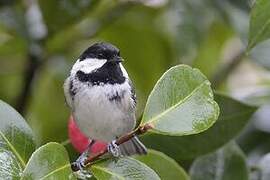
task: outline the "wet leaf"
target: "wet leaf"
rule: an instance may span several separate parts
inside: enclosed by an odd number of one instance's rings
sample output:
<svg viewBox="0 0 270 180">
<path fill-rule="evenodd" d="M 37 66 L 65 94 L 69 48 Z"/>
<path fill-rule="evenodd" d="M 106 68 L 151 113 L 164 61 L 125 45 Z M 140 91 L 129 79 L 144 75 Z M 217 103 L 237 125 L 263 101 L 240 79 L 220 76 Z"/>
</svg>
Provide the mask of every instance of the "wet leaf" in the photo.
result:
<svg viewBox="0 0 270 180">
<path fill-rule="evenodd" d="M 148 134 L 142 137 L 142 141 L 144 142 L 147 147 L 155 149 L 161 151 L 165 153 L 179 162 L 185 159 L 191 159 L 204 154 L 211 152 L 227 143 L 237 135 L 243 128 L 247 123 L 250 118 L 257 108 L 249 106 L 231 98 L 220 94 L 216 94 L 215 99 L 220 107 L 220 115 L 216 123 L 206 131 L 198 134 L 187 136 L 180 137 L 174 136 L 167 136 L 155 134 Z"/>
<path fill-rule="evenodd" d="M 191 180 L 206 180 L 204 179 L 211 180 L 248 180 L 248 170 L 244 154 L 243 153 L 236 143 L 230 143 L 225 146 L 214 153 L 201 157 L 195 160 L 191 167 L 190 172 Z"/>
<path fill-rule="evenodd" d="M 121 158 L 116 161 L 114 160 L 110 160 L 102 161 L 98 163 L 91 166 L 91 170 L 96 178 L 101 180 L 106 179 L 115 179 L 130 180 L 134 179 L 147 180 L 160 180 L 159 176 L 155 173 L 155 171 L 148 167 L 144 164 L 137 160 L 130 158 Z"/>
<path fill-rule="evenodd" d="M 19 177 L 27 162 L 32 153 L 35 149 L 35 144 L 32 131 L 23 118 L 23 117 L 7 104 L 0 100 L 0 165 L 1 163 L 0 170 L 0 179 L 15 179 Z"/>
<path fill-rule="evenodd" d="M 168 70 L 159 80 L 156 84 L 149 97 L 146 105 L 141 124 L 145 124 L 150 123 L 153 127 L 152 132 L 170 135 L 182 135 L 195 134 L 204 131 L 214 124 L 218 117 L 219 113 L 219 109 L 218 104 L 214 101 L 210 83 L 202 73 L 197 69 L 192 69 L 191 67 L 184 65 L 178 65 Z"/>
<path fill-rule="evenodd" d="M 270 38 L 270 10 L 269 12 L 270 6 L 270 1 L 268 0 L 257 0 L 254 5 L 251 12 L 250 24 L 249 33 L 249 37 L 248 50 L 250 50 L 259 43 Z"/>
<path fill-rule="evenodd" d="M 28 180 L 31 179 L 35 180 L 36 179 L 44 179 L 42 180 L 49 179 L 76 179 L 72 172 L 71 168 L 70 167 L 70 163 L 67 152 L 63 146 L 57 143 L 49 143 L 43 146 L 42 146 L 35 151 L 32 155 L 22 175 L 22 179 Z"/>
<path fill-rule="evenodd" d="M 174 160 L 166 155 L 160 152 L 153 150 L 148 150 L 148 151 L 147 155 L 141 156 L 137 156 L 134 158 L 142 162 L 151 168 L 158 174 L 161 179 L 172 180 L 187 180 L 189 179 L 188 176 L 182 167 L 180 167 L 178 163 Z"/>
</svg>

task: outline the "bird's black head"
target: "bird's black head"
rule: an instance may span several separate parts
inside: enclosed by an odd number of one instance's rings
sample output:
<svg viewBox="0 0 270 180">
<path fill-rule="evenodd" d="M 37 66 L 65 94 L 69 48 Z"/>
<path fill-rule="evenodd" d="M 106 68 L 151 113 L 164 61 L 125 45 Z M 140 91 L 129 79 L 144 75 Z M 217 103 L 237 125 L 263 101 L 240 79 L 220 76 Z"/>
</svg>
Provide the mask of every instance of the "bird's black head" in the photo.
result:
<svg viewBox="0 0 270 180">
<path fill-rule="evenodd" d="M 100 61 L 101 66 L 91 71 L 86 73 L 83 69 L 79 69 L 76 74 L 77 78 L 82 82 L 90 82 L 94 85 L 105 84 L 121 84 L 125 82 L 126 78 L 124 75 L 120 65 L 120 62 L 122 62 L 122 58 L 120 56 L 120 52 L 118 48 L 111 44 L 102 42 L 103 43 L 97 43 L 91 46 L 83 52 L 81 56 L 79 58 L 79 63 L 83 63 L 87 61 L 91 61 L 96 63 L 97 65 Z M 106 62 L 105 63 L 100 60 L 106 60 Z M 88 68 L 88 67 L 84 65 L 83 68 Z"/>
<path fill-rule="evenodd" d="M 103 59 L 107 59 L 105 60 L 112 61 L 121 62 L 120 52 L 118 48 L 113 45 L 109 43 L 102 42 L 100 43 L 96 43 L 91 46 L 83 52 L 81 56 L 79 57 L 80 61 L 82 61 L 88 58 Z"/>
</svg>

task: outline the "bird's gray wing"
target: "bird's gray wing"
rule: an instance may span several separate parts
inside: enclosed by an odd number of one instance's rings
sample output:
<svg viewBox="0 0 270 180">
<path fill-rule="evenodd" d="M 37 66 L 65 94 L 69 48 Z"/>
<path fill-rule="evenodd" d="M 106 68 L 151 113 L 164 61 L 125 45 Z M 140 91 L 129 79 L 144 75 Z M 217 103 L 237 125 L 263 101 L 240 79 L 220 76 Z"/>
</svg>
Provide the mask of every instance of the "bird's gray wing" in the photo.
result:
<svg viewBox="0 0 270 180">
<path fill-rule="evenodd" d="M 69 76 L 65 81 L 63 86 L 65 98 L 66 103 L 71 109 L 72 107 L 73 102 L 72 104 L 72 98 L 73 98 L 70 92 L 71 87 L 72 89 L 72 84 L 71 84 L 72 82 Z"/>
<path fill-rule="evenodd" d="M 131 80 L 128 81 L 128 82 L 131 88 L 131 97 L 134 102 L 134 106 L 136 106 L 133 108 L 136 108 L 137 102 L 136 94 L 135 89 Z"/>
</svg>

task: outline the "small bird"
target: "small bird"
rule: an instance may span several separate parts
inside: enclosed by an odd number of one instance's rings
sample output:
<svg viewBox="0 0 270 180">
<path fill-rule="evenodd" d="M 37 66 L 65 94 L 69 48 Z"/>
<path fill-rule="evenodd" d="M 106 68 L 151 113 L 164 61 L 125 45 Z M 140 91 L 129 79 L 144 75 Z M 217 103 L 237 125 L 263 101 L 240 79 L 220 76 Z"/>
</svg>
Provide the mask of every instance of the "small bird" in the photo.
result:
<svg viewBox="0 0 270 180">
<path fill-rule="evenodd" d="M 95 43 L 83 52 L 73 66 L 69 76 L 65 81 L 64 86 L 64 91 L 67 104 L 70 107 L 76 123 L 80 130 L 87 136 L 92 139 L 87 150 L 77 159 L 76 163 L 81 170 L 84 166 L 84 162 L 88 156 L 90 147 L 94 144 L 95 140 L 100 140 L 108 143 L 107 149 L 113 156 L 118 157 L 122 155 L 127 156 L 135 154 L 146 154 L 147 152 L 146 147 L 139 141 L 138 137 L 135 136 L 128 141 L 118 146 L 115 142 L 117 138 L 133 130 L 136 123 L 135 113 L 136 109 L 136 97 L 134 88 L 126 70 L 122 64 L 123 60 L 120 55 L 119 49 L 110 43 L 100 42 L 102 43 Z"/>
</svg>

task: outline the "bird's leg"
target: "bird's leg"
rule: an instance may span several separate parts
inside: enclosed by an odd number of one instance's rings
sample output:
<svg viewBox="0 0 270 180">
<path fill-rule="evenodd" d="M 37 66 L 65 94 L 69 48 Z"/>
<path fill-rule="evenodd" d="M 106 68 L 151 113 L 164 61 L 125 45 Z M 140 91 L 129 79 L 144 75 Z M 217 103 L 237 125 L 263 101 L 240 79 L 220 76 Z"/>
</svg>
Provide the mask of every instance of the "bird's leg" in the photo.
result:
<svg viewBox="0 0 270 180">
<path fill-rule="evenodd" d="M 111 141 L 107 146 L 107 149 L 110 154 L 112 154 L 113 157 L 120 157 L 121 155 L 120 149 L 118 145 L 116 144 L 116 140 Z"/>
<path fill-rule="evenodd" d="M 82 172 L 84 167 L 85 169 L 85 164 L 84 164 L 88 157 L 90 152 L 91 147 L 95 142 L 95 140 L 91 140 L 91 141 L 88 146 L 86 150 L 81 154 L 75 162 L 73 162 L 73 165 L 79 167 L 79 168 Z"/>
</svg>

